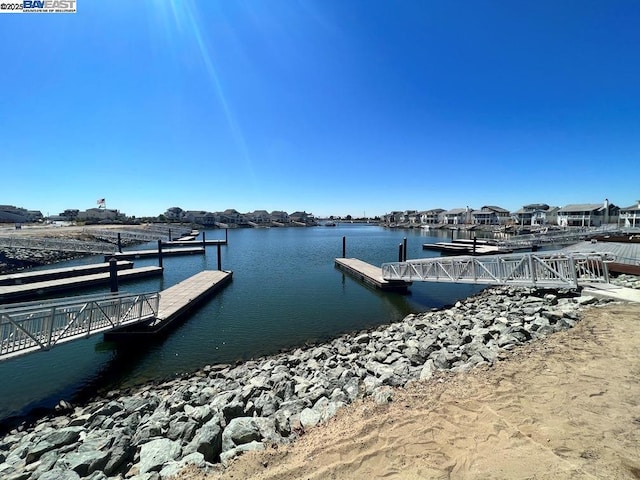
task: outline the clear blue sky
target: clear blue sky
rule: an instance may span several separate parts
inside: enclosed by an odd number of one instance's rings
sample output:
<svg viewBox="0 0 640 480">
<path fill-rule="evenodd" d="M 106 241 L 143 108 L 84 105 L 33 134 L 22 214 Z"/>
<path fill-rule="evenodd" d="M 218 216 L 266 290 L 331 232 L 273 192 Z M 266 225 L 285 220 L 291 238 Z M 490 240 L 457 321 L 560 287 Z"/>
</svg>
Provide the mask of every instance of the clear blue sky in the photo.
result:
<svg viewBox="0 0 640 480">
<path fill-rule="evenodd" d="M 158 215 L 171 206 L 207 210 L 304 210 L 319 215 L 379 215 L 392 210 L 496 206 L 515 210 L 528 203 L 598 203 L 606 199 L 625 207 L 640 198 L 640 1 L 624 0 L 493 0 L 386 0 L 174 0 L 77 0 L 77 14 L 0 14 L 0 202 L 54 214 L 68 208 L 91 209 L 99 198 L 106 198 L 107 206 L 135 216 Z"/>
</svg>

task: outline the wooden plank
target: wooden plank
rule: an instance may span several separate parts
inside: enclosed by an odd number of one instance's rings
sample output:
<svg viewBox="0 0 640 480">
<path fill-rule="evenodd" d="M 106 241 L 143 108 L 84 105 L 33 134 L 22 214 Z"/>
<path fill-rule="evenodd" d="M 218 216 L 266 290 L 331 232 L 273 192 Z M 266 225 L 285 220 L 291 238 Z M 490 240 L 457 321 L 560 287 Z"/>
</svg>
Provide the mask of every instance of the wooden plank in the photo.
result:
<svg viewBox="0 0 640 480">
<path fill-rule="evenodd" d="M 382 268 L 376 267 L 361 260 L 353 258 L 336 258 L 335 263 L 337 267 L 353 276 L 363 282 L 376 288 L 383 290 L 406 290 L 411 283 L 403 281 L 391 281 L 385 280 L 382 276 Z"/>
<path fill-rule="evenodd" d="M 183 240 L 176 240 L 172 241 L 162 242 L 163 247 L 166 246 L 192 246 L 196 245 L 200 246 L 203 245 L 203 241 L 201 240 L 181 241 Z M 226 240 L 220 239 L 214 240 L 205 240 L 204 244 L 208 246 L 223 245 L 227 244 Z"/>
<path fill-rule="evenodd" d="M 113 330 L 105 333 L 105 340 L 114 340 L 158 333 L 171 325 L 195 308 L 217 291 L 232 280 L 232 271 L 203 271 L 161 292 L 159 304 L 158 313 L 155 320 L 146 325 L 136 325 L 131 327 Z"/>
<path fill-rule="evenodd" d="M 104 263 L 42 270 L 21 272 L 3 275 L 0 275 L 0 285 L 16 285 L 78 276 L 105 272 L 109 272 L 109 262 Z M 133 262 L 127 261 L 117 261 L 118 270 L 130 269 L 133 268 Z"/>
<path fill-rule="evenodd" d="M 39 297 L 56 292 L 76 289 L 103 284 L 108 284 L 110 281 L 110 273 L 107 272 L 44 281 L 20 285 L 16 285 L 0 286 L 0 302 L 20 300 Z M 142 277 L 162 274 L 163 269 L 161 267 L 151 266 L 118 271 L 118 281 L 120 282 Z"/>
</svg>

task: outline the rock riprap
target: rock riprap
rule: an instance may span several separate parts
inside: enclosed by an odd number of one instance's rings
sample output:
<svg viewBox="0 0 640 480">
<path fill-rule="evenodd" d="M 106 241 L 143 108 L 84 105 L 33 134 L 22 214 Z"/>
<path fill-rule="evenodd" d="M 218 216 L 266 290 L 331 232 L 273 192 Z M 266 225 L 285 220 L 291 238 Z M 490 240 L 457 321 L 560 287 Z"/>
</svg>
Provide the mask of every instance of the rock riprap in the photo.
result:
<svg viewBox="0 0 640 480">
<path fill-rule="evenodd" d="M 479 365 L 490 365 L 519 345 L 575 325 L 583 308 L 605 302 L 570 292 L 557 292 L 500 287 L 488 289 L 447 309 L 409 315 L 402 320 L 370 331 L 344 335 L 326 344 L 312 346 L 232 366 L 208 366 L 193 374 L 156 385 L 149 385 L 125 392 L 113 391 L 105 397 L 40 420 L 34 424 L 13 430 L 0 440 L 0 478 L 8 480 L 32 480 L 52 478 L 123 478 L 148 479 L 167 478 L 189 464 L 204 468 L 216 463 L 226 464 L 240 452 L 264 448 L 267 443 L 290 443 L 303 431 L 328 420 L 343 406 L 361 397 L 370 396 L 378 403 L 392 402 L 393 388 L 418 380 L 427 380 L 438 370 L 467 371 Z"/>
</svg>

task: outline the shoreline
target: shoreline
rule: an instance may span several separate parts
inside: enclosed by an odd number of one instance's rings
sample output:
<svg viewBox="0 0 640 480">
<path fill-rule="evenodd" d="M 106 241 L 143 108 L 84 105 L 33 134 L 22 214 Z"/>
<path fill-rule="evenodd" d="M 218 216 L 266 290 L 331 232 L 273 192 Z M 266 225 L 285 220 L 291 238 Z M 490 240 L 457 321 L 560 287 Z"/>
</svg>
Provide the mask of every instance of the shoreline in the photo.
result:
<svg viewBox="0 0 640 480">
<path fill-rule="evenodd" d="M 326 423 L 344 407 L 359 399 L 370 398 L 380 405 L 391 401 L 395 388 L 437 377 L 442 371 L 467 372 L 500 362 L 520 346 L 553 333 L 571 328 L 578 322 L 582 311 L 590 307 L 611 303 L 590 297 L 578 297 L 573 293 L 497 287 L 488 289 L 449 308 L 407 316 L 401 321 L 369 330 L 340 336 L 332 341 L 238 364 L 206 366 L 199 371 L 166 381 L 121 391 L 112 391 L 85 404 L 74 406 L 62 401 L 56 415 L 44 416 L 31 425 L 15 428 L 0 440 L 0 452 L 6 452 L 5 458 L 0 457 L 0 474 L 34 479 L 28 473 L 71 469 L 85 475 L 100 471 L 108 478 L 155 472 L 162 478 L 175 474 L 188 465 L 194 465 L 205 471 L 228 465 L 243 452 L 292 443 L 315 426 Z"/>
</svg>

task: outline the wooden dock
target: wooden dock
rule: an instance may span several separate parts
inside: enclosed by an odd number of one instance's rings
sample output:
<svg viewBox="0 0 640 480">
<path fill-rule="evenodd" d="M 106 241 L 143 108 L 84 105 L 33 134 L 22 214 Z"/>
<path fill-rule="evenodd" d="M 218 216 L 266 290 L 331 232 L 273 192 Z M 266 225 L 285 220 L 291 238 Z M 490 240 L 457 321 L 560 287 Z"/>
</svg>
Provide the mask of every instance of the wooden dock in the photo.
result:
<svg viewBox="0 0 640 480">
<path fill-rule="evenodd" d="M 71 277 L 99 273 L 108 272 L 110 267 L 108 262 L 103 263 L 60 268 L 15 273 L 3 275 L 0 275 L 0 286 L 11 285 L 19 285 Z M 133 269 L 133 262 L 127 261 L 118 261 L 117 266 L 118 270 Z"/>
<path fill-rule="evenodd" d="M 166 246 L 186 246 L 184 247 L 193 246 L 207 246 L 226 245 L 227 241 L 223 239 L 207 240 L 187 240 L 179 239 L 171 241 L 162 242 L 163 247 Z M 163 254 L 165 251 L 163 248 Z"/>
<path fill-rule="evenodd" d="M 109 284 L 110 280 L 110 272 L 106 272 L 63 278 L 42 281 L 18 285 L 8 285 L 0 286 L 0 303 L 21 300 L 35 299 L 49 294 L 103 284 Z M 120 282 L 143 277 L 157 275 L 161 275 L 163 271 L 162 267 L 151 266 L 147 267 L 135 268 L 118 271 L 118 281 Z"/>
<path fill-rule="evenodd" d="M 157 316 L 153 321 L 145 325 L 137 325 L 112 331 L 105 334 L 105 340 L 113 340 L 135 336 L 154 334 L 161 331 L 201 304 L 214 293 L 229 283 L 232 278 L 232 271 L 207 270 L 199 273 L 161 292 Z"/>
<path fill-rule="evenodd" d="M 389 281 L 382 278 L 382 271 L 380 267 L 376 267 L 361 260 L 353 258 L 335 258 L 335 266 L 366 284 L 382 290 L 405 291 L 411 283 L 400 280 L 395 282 L 395 280 Z"/>
<path fill-rule="evenodd" d="M 134 250 L 126 251 L 119 253 L 117 252 L 110 254 L 104 256 L 106 262 L 111 258 L 122 259 L 133 259 L 158 257 L 160 252 L 156 249 L 152 249 L 150 250 Z M 162 249 L 162 256 L 204 254 L 206 250 L 201 246 L 197 247 L 189 248 L 176 248 Z"/>
</svg>

